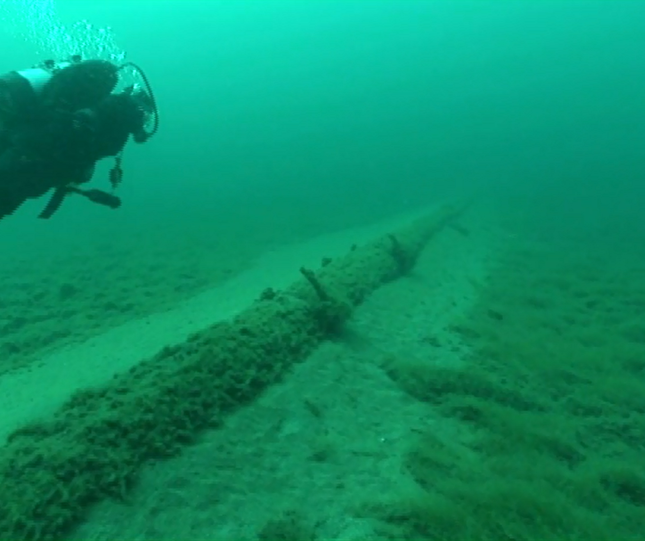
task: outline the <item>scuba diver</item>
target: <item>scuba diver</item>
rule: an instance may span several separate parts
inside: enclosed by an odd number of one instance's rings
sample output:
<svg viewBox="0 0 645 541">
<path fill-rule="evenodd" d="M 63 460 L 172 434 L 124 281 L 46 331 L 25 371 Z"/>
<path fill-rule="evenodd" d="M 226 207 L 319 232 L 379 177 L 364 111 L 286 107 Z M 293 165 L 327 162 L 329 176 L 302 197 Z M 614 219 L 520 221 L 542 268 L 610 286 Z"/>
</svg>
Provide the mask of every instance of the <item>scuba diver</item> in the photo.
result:
<svg viewBox="0 0 645 541">
<path fill-rule="evenodd" d="M 123 173 L 121 166 L 123 150 L 131 135 L 135 143 L 144 143 L 157 132 L 159 119 L 155 101 L 146 76 L 136 65 L 129 63 L 119 66 L 103 60 L 82 60 L 77 55 L 68 62 L 59 64 L 49 61 L 30 69 L 11 72 L 0 77 L 0 219 L 12 214 L 28 199 L 38 198 L 53 190 L 53 195 L 39 218 L 50 218 L 58 209 L 68 194 L 79 194 L 96 203 L 112 208 L 118 208 L 122 202 L 115 194 L 96 189 L 81 189 L 79 185 L 89 182 L 93 175 L 96 162 L 107 157 L 115 157 L 115 164 L 110 173 L 110 182 L 113 193 L 121 182 Z M 133 85 L 120 92 L 115 92 L 119 77 L 119 71 L 127 67 L 135 69 L 141 76 L 147 88 L 147 92 Z M 152 130 L 146 129 L 152 118 Z"/>
</svg>

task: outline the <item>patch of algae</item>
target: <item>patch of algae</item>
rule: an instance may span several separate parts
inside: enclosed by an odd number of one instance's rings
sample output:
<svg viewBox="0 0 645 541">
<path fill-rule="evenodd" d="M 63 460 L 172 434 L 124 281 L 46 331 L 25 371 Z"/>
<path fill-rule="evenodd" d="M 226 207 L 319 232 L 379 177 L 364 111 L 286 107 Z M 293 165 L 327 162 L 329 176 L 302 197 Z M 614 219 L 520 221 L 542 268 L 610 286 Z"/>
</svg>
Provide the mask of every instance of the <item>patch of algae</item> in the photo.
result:
<svg viewBox="0 0 645 541">
<path fill-rule="evenodd" d="M 217 323 L 193 335 L 184 343 L 166 348 L 101 388 L 77 392 L 47 423 L 28 425 L 14 432 L 0 451 L 0 475 L 2 479 L 2 498 L 0 502 L 0 539 L 43 540 L 59 539 L 85 516 L 89 505 L 107 497 L 125 498 L 138 473 L 147 462 L 171 456 L 193 441 L 202 430 L 218 426 L 228 413 L 253 399 L 267 387 L 281 378 L 293 364 L 305 358 L 323 340 L 339 329 L 354 307 L 379 286 L 408 270 L 428 240 L 447 223 L 465 210 L 464 206 L 446 207 L 391 237 L 378 240 L 326 265 L 319 272 L 306 271 L 302 280 L 282 292 L 267 294 L 231 321 Z"/>
<path fill-rule="evenodd" d="M 415 398 L 430 404 L 452 431 L 435 428 L 414 441 L 404 462 L 413 486 L 385 504 L 379 502 L 371 514 L 383 520 L 383 539 L 469 540 L 474 541 L 503 540 L 530 541 L 559 540 L 642 540 L 645 511 L 645 377 L 645 324 L 642 317 L 645 304 L 645 269 L 640 255 L 617 257 L 606 247 L 572 243 L 534 243 L 517 241 L 503 259 L 473 310 L 453 327 L 472 352 L 465 367 L 451 368 L 417 360 L 394 359 L 385 367 L 391 377 Z"/>
</svg>

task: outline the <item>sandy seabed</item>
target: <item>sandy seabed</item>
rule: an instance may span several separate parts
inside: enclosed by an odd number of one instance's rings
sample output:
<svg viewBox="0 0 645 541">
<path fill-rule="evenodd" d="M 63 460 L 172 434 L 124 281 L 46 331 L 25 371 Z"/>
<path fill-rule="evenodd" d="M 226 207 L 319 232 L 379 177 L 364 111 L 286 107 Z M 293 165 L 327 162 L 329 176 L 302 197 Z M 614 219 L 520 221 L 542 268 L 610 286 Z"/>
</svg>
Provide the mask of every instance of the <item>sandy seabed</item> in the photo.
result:
<svg viewBox="0 0 645 541">
<path fill-rule="evenodd" d="M 205 433 L 176 458 L 148 465 L 126 501 L 105 501 L 97 505 L 69 540 L 289 540 L 500 539 L 582 539 L 596 531 L 602 540 L 607 532 L 619 532 L 622 539 L 638 539 L 645 502 L 645 473 L 639 459 L 645 425 L 642 405 L 645 350 L 643 266 L 637 257 L 623 257 L 611 262 L 574 238 L 555 243 L 524 224 L 502 219 L 491 209 L 474 211 L 432 239 L 411 274 L 381 288 L 356 310 L 339 339 L 325 343 L 254 402 L 226 418 L 222 427 Z M 335 257 L 412 219 L 410 215 L 277 246 L 257 256 L 218 285 L 205 288 L 161 311 L 134 318 L 75 343 L 69 343 L 0 378 L 1 435 L 52 412 L 76 389 L 101 384 L 167 345 L 180 342 L 193 331 L 242 311 L 267 287 L 281 288 L 296 279 L 300 265 L 316 267 L 323 257 Z"/>
<path fill-rule="evenodd" d="M 392 492 L 402 480 L 398 472 L 412 434 L 436 423 L 425 407 L 412 400 L 384 374 L 379 364 L 390 356 L 430 357 L 438 362 L 457 363 L 463 347 L 450 327 L 450 321 L 468 309 L 486 275 L 499 235 L 489 226 L 477 231 L 450 229 L 431 242 L 411 276 L 378 290 L 354 315 L 344 339 L 326 344 L 296 368 L 287 380 L 271 389 L 254 404 L 229 418 L 222 429 L 206 434 L 200 443 L 173 460 L 150 467 L 127 505 L 109 503 L 98 507 L 91 520 L 79 529 L 74 539 L 253 539 L 274 517 L 284 517 L 295 528 L 312 528 L 319 539 L 366 539 L 371 530 L 370 521 L 353 516 L 357 503 L 370 501 L 376 493 Z M 267 284 L 279 287 L 296 279 L 300 264 L 314 264 L 322 258 L 344 253 L 350 245 L 371 240 L 410 218 L 403 218 L 312 239 L 265 255 L 250 269 L 218 288 L 163 316 L 175 319 L 178 329 L 188 330 L 190 321 L 225 317 L 248 305 Z M 163 323 L 155 333 L 161 343 L 168 340 L 167 327 Z M 284 534 L 265 530 L 266 539 Z M 132 360 L 139 358 L 144 351 L 135 351 Z"/>
</svg>

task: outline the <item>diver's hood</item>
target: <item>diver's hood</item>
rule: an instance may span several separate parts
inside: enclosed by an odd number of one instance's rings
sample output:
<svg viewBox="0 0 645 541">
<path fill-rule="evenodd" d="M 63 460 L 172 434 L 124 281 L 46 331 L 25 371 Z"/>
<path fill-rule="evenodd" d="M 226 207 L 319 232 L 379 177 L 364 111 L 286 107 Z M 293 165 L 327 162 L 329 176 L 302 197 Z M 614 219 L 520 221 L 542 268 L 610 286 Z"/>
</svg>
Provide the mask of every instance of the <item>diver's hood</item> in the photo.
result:
<svg viewBox="0 0 645 541">
<path fill-rule="evenodd" d="M 110 62 L 102 60 L 87 60 L 71 64 L 53 73 L 51 77 L 42 87 L 40 98 L 44 106 L 58 110 L 62 109 L 72 111 L 94 106 L 111 93 L 115 88 L 118 82 L 118 67 Z"/>
</svg>

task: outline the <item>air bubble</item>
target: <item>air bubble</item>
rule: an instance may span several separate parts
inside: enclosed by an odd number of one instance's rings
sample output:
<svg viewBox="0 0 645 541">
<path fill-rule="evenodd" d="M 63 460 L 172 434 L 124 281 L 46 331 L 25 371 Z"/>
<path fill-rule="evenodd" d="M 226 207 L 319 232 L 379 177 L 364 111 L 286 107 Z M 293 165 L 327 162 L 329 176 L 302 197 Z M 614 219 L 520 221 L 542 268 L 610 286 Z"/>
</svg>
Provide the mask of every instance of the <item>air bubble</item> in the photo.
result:
<svg viewBox="0 0 645 541">
<path fill-rule="evenodd" d="M 75 54 L 80 54 L 85 58 L 99 57 L 104 59 L 125 58 L 125 53 L 114 41 L 112 27 L 98 27 L 86 19 L 78 21 L 69 26 L 64 25 L 59 19 L 54 4 L 54 0 L 0 0 L 0 17 L 7 32 L 30 43 L 35 51 L 39 56 L 63 59 Z"/>
</svg>

